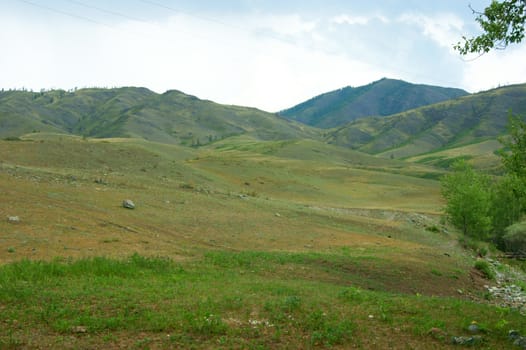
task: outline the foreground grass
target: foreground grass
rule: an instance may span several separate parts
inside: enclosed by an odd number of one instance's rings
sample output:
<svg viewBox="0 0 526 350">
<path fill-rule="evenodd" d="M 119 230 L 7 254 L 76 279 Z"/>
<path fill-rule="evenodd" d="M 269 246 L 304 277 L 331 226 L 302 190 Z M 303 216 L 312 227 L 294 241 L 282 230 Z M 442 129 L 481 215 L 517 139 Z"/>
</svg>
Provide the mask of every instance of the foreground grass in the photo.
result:
<svg viewBox="0 0 526 350">
<path fill-rule="evenodd" d="M 525 333 L 524 318 L 514 311 L 449 297 L 437 297 L 366 290 L 350 283 L 336 270 L 340 263 L 358 263 L 347 256 L 333 254 L 246 252 L 212 252 L 193 262 L 176 263 L 169 259 L 144 257 L 136 254 L 126 259 L 93 258 L 74 260 L 59 259 L 49 262 L 23 260 L 0 267 L 0 348 L 109 348 L 116 347 L 139 348 L 310 348 L 314 347 L 399 348 L 443 348 L 449 346 L 450 335 L 467 335 L 466 327 L 475 319 L 485 331 L 482 349 L 508 348 L 507 332 L 513 328 Z M 323 261 L 323 273 L 334 273 L 334 280 L 323 279 L 319 264 Z M 430 334 L 432 328 L 440 329 Z"/>
</svg>

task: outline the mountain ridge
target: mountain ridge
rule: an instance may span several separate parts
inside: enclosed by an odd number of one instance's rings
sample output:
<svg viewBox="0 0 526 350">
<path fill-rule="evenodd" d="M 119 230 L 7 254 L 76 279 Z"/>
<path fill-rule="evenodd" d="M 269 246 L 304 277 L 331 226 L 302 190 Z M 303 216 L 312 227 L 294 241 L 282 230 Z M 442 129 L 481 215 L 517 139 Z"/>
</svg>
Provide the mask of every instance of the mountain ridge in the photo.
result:
<svg viewBox="0 0 526 350">
<path fill-rule="evenodd" d="M 110 89 L 90 88 L 73 91 L 55 90 L 39 92 L 17 91 L 8 91 L 0 92 L 0 137 L 16 137 L 28 133 L 41 131 L 48 132 L 57 132 L 90 137 L 137 137 L 165 143 L 174 143 L 186 145 L 200 145 L 233 135 L 250 134 L 259 139 L 319 138 L 319 134 L 316 130 L 304 125 L 258 109 L 239 106 L 223 105 L 189 95 L 177 90 L 169 90 L 162 94 L 158 94 L 145 88 L 129 87 Z"/>
<path fill-rule="evenodd" d="M 440 150 L 496 138 L 506 132 L 508 111 L 510 107 L 516 114 L 526 114 L 526 84 L 517 84 L 468 95 L 413 109 L 389 116 L 361 118 L 332 129 L 319 129 L 250 107 L 222 105 L 174 90 L 159 94 L 145 88 L 125 87 L 110 89 L 92 88 L 73 91 L 55 90 L 38 92 L 18 91 L 0 91 L 0 138 L 19 137 L 26 134 L 38 132 L 47 132 L 99 138 L 116 138 L 125 137 L 186 146 L 203 146 L 234 136 L 245 136 L 258 140 L 284 140 L 313 139 L 382 157 L 407 158 Z"/>
<path fill-rule="evenodd" d="M 374 117 L 358 119 L 331 131 L 326 138 L 327 142 L 351 148 L 371 154 L 401 158 L 409 157 L 449 147 L 458 146 L 493 138 L 505 134 L 510 109 L 515 114 L 524 114 L 526 110 L 526 84 L 516 84 L 462 97 L 407 111 L 385 117 Z"/>
<path fill-rule="evenodd" d="M 289 119 L 298 121 L 308 125 L 323 128 L 337 127 L 346 123 L 363 117 L 376 116 L 386 116 L 423 106 L 467 95 L 466 91 L 460 89 L 409 83 L 402 80 L 384 78 L 366 85 L 357 87 L 349 86 L 319 95 L 288 109 L 279 112 L 279 114 Z"/>
</svg>

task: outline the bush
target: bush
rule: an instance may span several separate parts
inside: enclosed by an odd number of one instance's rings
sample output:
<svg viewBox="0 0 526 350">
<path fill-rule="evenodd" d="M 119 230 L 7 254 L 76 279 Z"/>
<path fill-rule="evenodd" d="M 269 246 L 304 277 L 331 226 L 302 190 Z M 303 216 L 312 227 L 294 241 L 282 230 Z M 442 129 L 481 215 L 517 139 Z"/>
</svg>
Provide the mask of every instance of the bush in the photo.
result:
<svg viewBox="0 0 526 350">
<path fill-rule="evenodd" d="M 7 136 L 9 137 L 5 137 L 4 140 L 7 141 L 21 141 L 23 140 L 18 137 L 12 136 Z"/>
<path fill-rule="evenodd" d="M 467 250 L 470 250 L 478 256 L 483 257 L 487 256 L 490 250 L 490 249 L 494 249 L 492 245 L 486 242 L 479 241 L 466 236 L 460 236 L 459 239 L 459 243 L 461 247 Z"/>
<path fill-rule="evenodd" d="M 506 251 L 511 252 L 517 253 L 522 252 L 526 252 L 526 221 L 509 226 L 510 227 L 506 228 L 505 233 L 503 237 L 503 240 Z"/>
<path fill-rule="evenodd" d="M 481 271 L 486 278 L 491 280 L 495 278 L 495 275 L 488 262 L 484 260 L 477 260 L 474 266 L 477 270 Z"/>
<path fill-rule="evenodd" d="M 489 236 L 492 224 L 490 215 L 491 203 L 490 180 L 488 176 L 477 172 L 468 164 L 465 161 L 455 162 L 452 172 L 442 177 L 441 182 L 442 195 L 447 201 L 445 212 L 448 219 L 454 226 L 462 230 L 463 234 L 472 238 L 482 240 L 486 240 Z"/>
<path fill-rule="evenodd" d="M 518 177 L 508 174 L 495 183 L 492 190 L 492 203 L 490 211 L 493 225 L 493 242 L 501 249 L 505 249 L 503 237 L 506 232 L 506 228 L 513 224 L 518 222 L 525 207 L 526 209 L 525 192 L 522 182 Z"/>
</svg>

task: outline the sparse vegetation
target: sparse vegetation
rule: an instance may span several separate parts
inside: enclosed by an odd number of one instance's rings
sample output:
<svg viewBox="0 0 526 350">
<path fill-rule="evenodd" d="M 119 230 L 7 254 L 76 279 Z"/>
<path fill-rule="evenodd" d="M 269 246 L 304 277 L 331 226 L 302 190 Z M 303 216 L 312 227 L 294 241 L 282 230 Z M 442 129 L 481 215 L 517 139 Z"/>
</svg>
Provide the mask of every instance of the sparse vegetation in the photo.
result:
<svg viewBox="0 0 526 350">
<path fill-rule="evenodd" d="M 261 140 L 248 134 L 220 139 L 202 137 L 199 149 L 136 139 L 99 139 L 44 132 L 23 136 L 24 142 L 0 141 L 0 192 L 5 205 L 0 227 L 4 246 L 16 248 L 16 252 L 0 251 L 0 301 L 3 318 L 0 330 L 0 347 L 90 348 L 350 348 L 391 348 L 403 343 L 422 348 L 441 348 L 449 346 L 449 334 L 461 334 L 470 321 L 483 319 L 490 335 L 484 344 L 485 348 L 502 348 L 508 345 L 507 327 L 523 331 L 523 315 L 485 303 L 479 279 L 472 279 L 473 257 L 457 245 L 457 233 L 440 220 L 440 183 L 435 179 L 445 171 L 425 165 L 372 156 L 312 139 Z M 138 210 L 121 210 L 124 198 L 133 198 Z M 5 218 L 17 214 L 23 219 L 15 224 Z M 69 96 L 54 95 L 55 103 Z M 462 299 L 468 294 L 481 303 Z M 77 94 L 94 92 L 79 90 Z"/>
</svg>

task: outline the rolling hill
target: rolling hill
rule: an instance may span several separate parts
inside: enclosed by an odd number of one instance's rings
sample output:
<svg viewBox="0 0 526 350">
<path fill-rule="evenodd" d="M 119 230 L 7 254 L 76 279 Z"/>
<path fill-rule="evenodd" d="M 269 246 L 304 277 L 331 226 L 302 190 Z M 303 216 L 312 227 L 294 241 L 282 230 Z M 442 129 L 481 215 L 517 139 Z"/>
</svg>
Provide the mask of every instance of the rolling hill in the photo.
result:
<svg viewBox="0 0 526 350">
<path fill-rule="evenodd" d="M 445 172 L 434 163 L 471 152 L 482 156 L 496 147 L 494 138 L 473 147 L 459 143 L 482 139 L 466 132 L 486 124 L 485 131 L 495 125 L 482 118 L 479 123 L 470 120 L 468 110 L 484 110 L 476 116 L 493 115 L 506 105 L 524 106 L 524 87 L 511 87 L 447 102 L 452 106 L 435 105 L 382 120 L 407 117 L 414 129 L 404 129 L 407 134 L 426 135 L 431 131 L 411 119 L 415 112 L 431 127 L 437 115 L 451 113 L 450 130 L 459 132 L 451 144 L 459 147 L 401 161 L 350 149 L 348 143 L 332 144 L 344 129 L 326 131 L 328 140 L 320 139 L 321 131 L 253 109 L 219 105 L 174 91 L 159 95 L 141 88 L 87 89 L 71 92 L 3 92 L 0 97 L 0 206 L 0 307 L 3 316 L 0 331 L 0 348 L 156 348 L 234 349 L 389 348 L 456 349 L 450 339 L 467 334 L 473 319 L 483 327 L 481 349 L 510 348 L 509 330 L 524 332 L 524 316 L 488 295 L 486 285 L 495 284 L 474 267 L 481 260 L 458 243 L 459 234 L 440 218 L 443 206 L 438 179 Z M 360 121 L 372 139 L 383 137 L 381 127 L 389 127 L 369 118 Z M 524 286 L 523 274 L 510 274 L 502 264 L 498 268 L 504 283 Z M 123 208 L 123 199 L 134 200 L 135 210 Z M 198 140 L 202 147 L 187 147 Z M 426 108 L 438 111 L 427 116 Z"/>
<path fill-rule="evenodd" d="M 385 78 L 362 87 L 347 87 L 320 95 L 289 109 L 283 111 L 279 113 L 283 117 L 317 127 L 326 128 L 336 127 L 359 118 L 370 116 L 387 116 L 419 107 L 467 95 L 466 91 L 459 89 L 447 88 L 425 85 L 412 84 L 404 81 Z"/>
<path fill-rule="evenodd" d="M 228 136 L 246 134 L 265 140 L 297 138 L 317 138 L 318 132 L 306 126 L 254 108 L 222 105 L 207 101 L 173 90 L 158 94 L 144 88 L 126 87 L 111 89 L 93 88 L 67 92 L 62 90 L 56 90 L 43 92 L 7 91 L 0 92 L 0 137 L 16 137 L 33 132 L 53 132 L 92 137 L 136 137 L 158 142 L 188 145 L 202 145 Z"/>
<path fill-rule="evenodd" d="M 411 110 L 387 117 L 374 117 L 361 119 L 347 124 L 329 133 L 327 142 L 348 147 L 371 154 L 388 157 L 405 158 L 449 148 L 468 145 L 490 139 L 494 139 L 506 131 L 507 119 L 510 110 L 517 114 L 524 114 L 526 110 L 526 84 L 504 87 L 435 104 Z"/>
<path fill-rule="evenodd" d="M 477 259 L 459 245 L 457 232 L 440 222 L 440 184 L 432 177 L 438 170 L 424 165 L 378 157 L 314 140 L 261 141 L 247 134 L 224 139 L 198 148 L 158 143 L 136 138 L 100 139 L 40 132 L 16 139 L 0 140 L 0 233 L 0 296 L 1 306 L 0 349 L 64 348 L 69 349 L 169 349 L 176 348 L 211 349 L 303 349 L 332 348 L 399 349 L 409 346 L 420 349 L 456 349 L 450 338 L 470 334 L 467 327 L 476 319 L 483 328 L 481 349 L 510 349 L 509 331 L 518 329 L 524 335 L 524 316 L 489 297 L 484 284 L 494 284 L 473 267 Z M 133 210 L 122 208 L 122 199 L 132 199 L 137 206 Z M 519 274 L 510 283 L 525 285 Z"/>
</svg>

